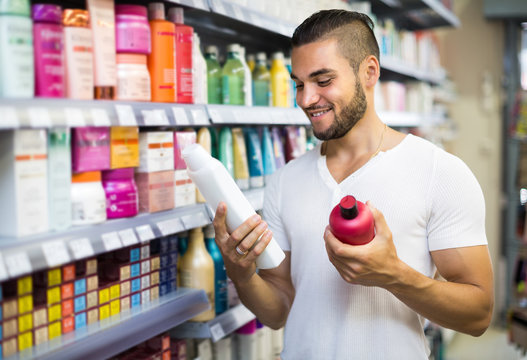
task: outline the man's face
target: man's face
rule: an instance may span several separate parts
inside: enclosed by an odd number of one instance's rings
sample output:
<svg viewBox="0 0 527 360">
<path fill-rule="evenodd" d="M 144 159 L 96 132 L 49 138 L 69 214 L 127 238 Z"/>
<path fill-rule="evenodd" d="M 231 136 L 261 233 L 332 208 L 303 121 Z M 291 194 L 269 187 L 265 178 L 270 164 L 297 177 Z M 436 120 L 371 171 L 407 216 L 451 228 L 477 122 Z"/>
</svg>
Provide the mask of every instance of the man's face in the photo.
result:
<svg viewBox="0 0 527 360">
<path fill-rule="evenodd" d="M 297 87 L 297 103 L 307 115 L 311 123 L 315 136 L 321 140 L 337 139 L 343 136 L 363 117 L 367 107 L 367 103 L 364 91 L 347 59 L 340 54 L 337 47 L 337 40 L 329 39 L 311 43 L 293 48 L 292 55 L 292 77 Z"/>
</svg>

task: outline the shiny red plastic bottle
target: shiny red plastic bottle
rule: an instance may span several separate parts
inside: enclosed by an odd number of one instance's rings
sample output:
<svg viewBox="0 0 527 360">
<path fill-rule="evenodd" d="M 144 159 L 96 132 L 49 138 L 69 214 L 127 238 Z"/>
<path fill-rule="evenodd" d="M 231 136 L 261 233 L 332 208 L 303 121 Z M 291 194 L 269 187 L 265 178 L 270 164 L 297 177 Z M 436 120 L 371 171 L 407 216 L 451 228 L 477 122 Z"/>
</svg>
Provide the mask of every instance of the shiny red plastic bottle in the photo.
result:
<svg viewBox="0 0 527 360">
<path fill-rule="evenodd" d="M 348 195 L 341 199 L 340 203 L 334 207 L 330 214 L 329 223 L 333 235 L 341 241 L 351 245 L 363 245 L 371 241 L 374 236 L 374 223 L 373 216 L 367 205 L 361 202 L 356 200 L 354 196 Z"/>
</svg>

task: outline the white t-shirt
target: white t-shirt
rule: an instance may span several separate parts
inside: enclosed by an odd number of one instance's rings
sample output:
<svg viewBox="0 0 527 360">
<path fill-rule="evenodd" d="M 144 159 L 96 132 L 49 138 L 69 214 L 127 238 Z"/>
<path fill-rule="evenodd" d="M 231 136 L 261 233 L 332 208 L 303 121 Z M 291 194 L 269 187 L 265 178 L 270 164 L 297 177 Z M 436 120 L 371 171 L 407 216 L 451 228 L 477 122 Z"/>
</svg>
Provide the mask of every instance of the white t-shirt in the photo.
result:
<svg viewBox="0 0 527 360">
<path fill-rule="evenodd" d="M 387 152 L 382 152 L 339 184 L 332 177 L 327 167 L 325 156 L 320 156 L 320 145 L 300 158 L 289 163 L 273 175 L 266 187 L 264 205 L 264 217 L 282 249 L 291 252 L 291 275 L 296 294 L 285 328 L 283 359 L 406 359 L 427 359 L 429 351 L 423 329 L 424 319 L 387 291 L 381 288 L 349 284 L 343 280 L 328 259 L 323 236 L 332 209 L 344 195 L 353 195 L 362 203 L 370 200 L 384 215 L 392 234 L 399 259 L 430 278 L 436 271 L 429 252 L 442 249 L 487 244 L 485 229 L 485 204 L 480 186 L 468 167 L 459 159 L 425 140 L 409 134 L 401 143 Z"/>
</svg>

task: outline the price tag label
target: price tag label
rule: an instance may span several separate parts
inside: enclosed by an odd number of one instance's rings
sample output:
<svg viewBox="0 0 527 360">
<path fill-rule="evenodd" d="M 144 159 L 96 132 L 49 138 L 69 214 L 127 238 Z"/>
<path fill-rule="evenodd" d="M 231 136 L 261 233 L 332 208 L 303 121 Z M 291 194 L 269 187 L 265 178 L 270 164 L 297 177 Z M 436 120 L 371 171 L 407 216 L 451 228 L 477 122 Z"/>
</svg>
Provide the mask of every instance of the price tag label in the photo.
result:
<svg viewBox="0 0 527 360">
<path fill-rule="evenodd" d="M 209 125 L 209 123 L 207 115 L 203 109 L 192 109 L 191 112 L 193 119 L 194 125 Z"/>
<path fill-rule="evenodd" d="M 25 252 L 17 252 L 19 253 L 5 254 L 5 264 L 7 268 L 8 273 L 10 277 L 17 277 L 23 274 L 32 273 L 32 268 L 28 257 Z"/>
<path fill-rule="evenodd" d="M 42 244 L 42 249 L 48 265 L 49 267 L 53 267 L 59 265 L 64 264 L 70 261 L 70 257 L 68 253 L 64 243 L 59 240 L 54 241 L 50 241 Z"/>
<path fill-rule="evenodd" d="M 176 125 L 180 125 L 184 126 L 191 125 L 191 124 L 187 116 L 185 109 L 180 107 L 173 107 L 172 110 Z"/>
<path fill-rule="evenodd" d="M 123 126 L 137 126 L 137 122 L 132 106 L 128 105 L 115 105 L 115 107 L 120 125 Z"/>
<path fill-rule="evenodd" d="M 146 225 L 137 226 L 135 229 L 138 235 L 141 242 L 143 242 L 151 240 L 155 238 L 155 236 L 151 227 L 149 224 L 144 224 Z"/>
<path fill-rule="evenodd" d="M 82 110 L 78 108 L 66 108 L 64 109 L 66 120 L 66 124 L 71 127 L 79 127 L 86 126 L 86 123 Z"/>
<path fill-rule="evenodd" d="M 138 240 L 133 229 L 129 228 L 124 230 L 119 231 L 119 236 L 121 239 L 123 245 L 126 246 L 130 246 L 138 243 Z"/>
<path fill-rule="evenodd" d="M 30 122 L 30 126 L 36 128 L 43 128 L 41 127 L 47 128 L 52 126 L 50 115 L 48 109 L 40 107 L 32 107 L 28 109 L 29 118 Z"/>
<path fill-rule="evenodd" d="M 143 116 L 144 125 L 151 126 L 158 126 L 169 125 L 169 121 L 164 110 L 162 109 L 156 109 L 154 110 L 143 110 L 141 111 Z"/>
<path fill-rule="evenodd" d="M 3 258 L 1 254 L 0 255 L 0 281 L 7 279 L 8 276 L 7 273 Z"/>
<path fill-rule="evenodd" d="M 121 241 L 117 232 L 108 232 L 110 233 L 106 233 L 101 236 L 106 251 L 110 251 L 121 248 L 123 246 L 122 245 Z"/>
<path fill-rule="evenodd" d="M 92 246 L 88 238 L 79 238 L 81 239 L 76 239 L 72 240 L 68 243 L 71 251 L 72 251 L 74 258 L 77 260 L 89 257 L 94 255 L 94 251 Z"/>
<path fill-rule="evenodd" d="M 217 323 L 210 326 L 210 330 L 213 343 L 221 339 L 225 336 L 225 333 L 221 324 L 222 323 Z"/>
<path fill-rule="evenodd" d="M 234 14 L 235 18 L 241 21 L 245 22 L 245 17 L 243 12 L 241 8 L 236 4 L 231 4 Z"/>
<path fill-rule="evenodd" d="M 94 126 L 101 126 L 99 127 L 111 126 L 111 122 L 107 112 L 105 109 L 95 108 L 90 109 L 92 119 Z"/>
<path fill-rule="evenodd" d="M 186 215 L 182 217 L 181 218 L 182 223 L 183 221 L 184 228 L 188 230 L 189 229 L 200 227 L 208 224 L 209 223 L 202 212 L 198 212 L 200 213 Z"/>
<path fill-rule="evenodd" d="M 177 233 L 182 231 L 185 229 L 183 224 L 182 223 L 179 218 L 175 218 L 177 219 L 172 219 L 159 222 L 157 225 L 162 235 L 165 236 Z"/>
<path fill-rule="evenodd" d="M 210 109 L 209 107 L 209 114 L 211 119 L 213 123 L 223 123 L 224 121 L 219 111 L 215 109 Z"/>
<path fill-rule="evenodd" d="M 14 107 L 0 107 L 0 128 L 17 128 L 20 126 L 19 121 L 16 110 Z"/>
</svg>

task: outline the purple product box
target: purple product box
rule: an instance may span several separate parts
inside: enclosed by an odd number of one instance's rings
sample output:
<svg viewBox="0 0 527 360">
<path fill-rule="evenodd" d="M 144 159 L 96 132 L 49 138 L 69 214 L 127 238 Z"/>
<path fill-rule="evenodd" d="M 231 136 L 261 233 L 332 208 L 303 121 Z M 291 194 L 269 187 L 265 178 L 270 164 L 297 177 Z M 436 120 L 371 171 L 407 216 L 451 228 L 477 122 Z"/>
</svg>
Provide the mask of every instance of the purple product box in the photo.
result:
<svg viewBox="0 0 527 360">
<path fill-rule="evenodd" d="M 107 127 L 79 127 L 73 128 L 72 135 L 72 168 L 74 172 L 81 172 L 105 170 L 110 169 L 110 129 Z"/>
</svg>

